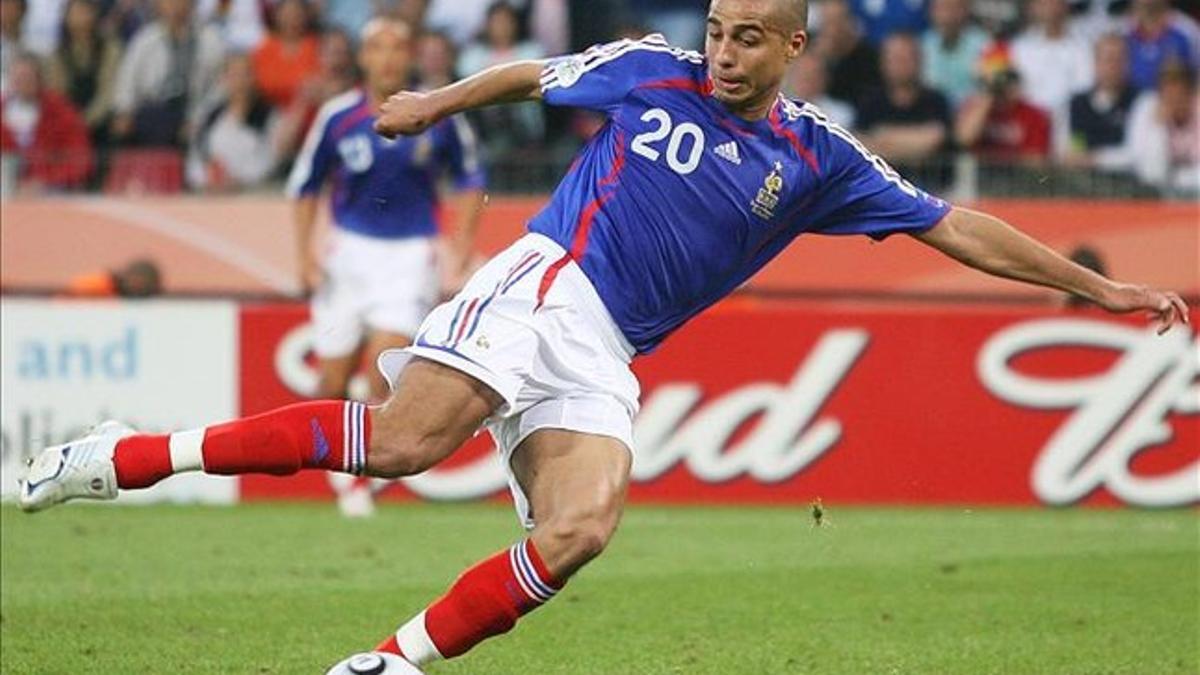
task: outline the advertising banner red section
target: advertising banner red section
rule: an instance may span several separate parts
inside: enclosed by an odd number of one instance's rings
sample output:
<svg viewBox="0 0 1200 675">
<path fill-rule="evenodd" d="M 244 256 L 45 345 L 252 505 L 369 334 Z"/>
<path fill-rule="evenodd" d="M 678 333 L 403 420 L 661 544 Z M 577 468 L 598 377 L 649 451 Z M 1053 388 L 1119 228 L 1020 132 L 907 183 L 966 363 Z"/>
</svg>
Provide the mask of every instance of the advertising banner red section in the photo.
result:
<svg viewBox="0 0 1200 675">
<path fill-rule="evenodd" d="M 708 504 L 716 502 L 804 503 L 817 498 L 838 503 L 937 504 L 1123 504 L 1168 506 L 1200 503 L 1200 347 L 1193 332 L 1177 329 L 1161 337 L 1135 319 L 1117 320 L 1098 312 L 1022 311 L 813 304 L 773 308 L 725 306 L 695 320 L 654 354 L 635 362 L 642 385 L 642 410 L 635 424 L 636 452 L 631 500 Z M 245 414 L 293 401 L 312 386 L 304 309 L 288 306 L 247 307 L 242 314 L 241 399 Z M 468 498 L 494 495 L 504 489 L 504 475 L 482 434 L 454 462 L 390 492 L 396 497 Z M 314 473 L 290 479 L 252 477 L 243 480 L 243 499 L 286 497 L 328 498 L 333 495 L 325 475 Z"/>
</svg>

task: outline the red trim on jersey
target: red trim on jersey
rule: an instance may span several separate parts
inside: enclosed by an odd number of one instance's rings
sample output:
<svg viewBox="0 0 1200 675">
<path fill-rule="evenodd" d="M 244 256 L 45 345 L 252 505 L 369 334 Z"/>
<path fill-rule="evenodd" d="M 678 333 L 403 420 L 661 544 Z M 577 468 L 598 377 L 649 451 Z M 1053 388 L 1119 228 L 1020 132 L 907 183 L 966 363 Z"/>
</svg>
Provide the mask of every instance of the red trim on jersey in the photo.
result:
<svg viewBox="0 0 1200 675">
<path fill-rule="evenodd" d="M 351 128 L 358 123 L 372 116 L 372 111 L 369 105 L 369 102 L 364 93 L 364 99 L 355 107 L 351 113 L 341 120 L 330 135 L 331 137 L 336 138 L 347 132 Z"/>
<path fill-rule="evenodd" d="M 613 163 L 608 173 L 597 182 L 597 187 L 601 189 L 612 186 L 609 190 L 603 192 L 587 204 L 580 214 L 570 250 L 547 268 L 539 285 L 534 313 L 540 309 L 561 268 L 573 260 L 577 262 L 581 260 L 585 252 L 592 222 L 602 206 L 614 196 L 618 180 L 625 163 L 624 130 L 618 130 L 616 136 Z"/>
<path fill-rule="evenodd" d="M 717 119 L 719 124 L 729 131 L 745 137 L 754 137 L 756 134 L 752 131 L 744 128 L 740 126 L 733 121 L 724 117 L 718 117 Z"/>
<path fill-rule="evenodd" d="M 713 87 L 711 80 L 707 78 L 702 82 L 696 80 L 692 78 L 682 77 L 668 78 L 646 82 L 636 87 L 638 89 L 678 89 L 692 91 L 704 95 L 708 95 L 712 93 Z"/>
<path fill-rule="evenodd" d="M 793 130 L 789 129 L 783 125 L 779 117 L 778 106 L 774 106 L 771 110 L 769 117 L 771 127 L 775 133 L 784 137 L 790 142 L 794 149 L 816 174 L 820 175 L 820 170 L 819 165 L 815 156 L 809 149 L 802 144 L 799 138 Z"/>
</svg>

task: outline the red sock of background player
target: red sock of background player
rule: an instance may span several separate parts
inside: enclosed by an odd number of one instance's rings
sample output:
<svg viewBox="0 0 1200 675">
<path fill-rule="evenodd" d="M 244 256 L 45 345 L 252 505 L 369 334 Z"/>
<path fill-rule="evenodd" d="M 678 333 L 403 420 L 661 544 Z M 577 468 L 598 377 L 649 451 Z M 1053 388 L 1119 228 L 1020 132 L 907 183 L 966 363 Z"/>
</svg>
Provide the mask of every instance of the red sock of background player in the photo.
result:
<svg viewBox="0 0 1200 675">
<path fill-rule="evenodd" d="M 201 470 L 207 473 L 229 475 L 246 473 L 291 474 L 303 468 L 319 468 L 355 474 L 363 473 L 370 434 L 370 417 L 364 404 L 350 401 L 314 401 L 277 409 L 255 416 L 202 428 L 165 435 L 136 435 L 118 441 L 113 458 L 119 488 L 146 488 L 175 473 Z"/>
<path fill-rule="evenodd" d="M 375 649 L 399 654 L 417 666 L 434 660 L 452 658 L 462 654 L 483 640 L 506 632 L 512 628 L 519 617 L 535 609 L 555 595 L 561 586 L 546 568 L 532 541 L 527 539 L 477 564 L 462 574 L 447 593 L 405 624 Z"/>
</svg>

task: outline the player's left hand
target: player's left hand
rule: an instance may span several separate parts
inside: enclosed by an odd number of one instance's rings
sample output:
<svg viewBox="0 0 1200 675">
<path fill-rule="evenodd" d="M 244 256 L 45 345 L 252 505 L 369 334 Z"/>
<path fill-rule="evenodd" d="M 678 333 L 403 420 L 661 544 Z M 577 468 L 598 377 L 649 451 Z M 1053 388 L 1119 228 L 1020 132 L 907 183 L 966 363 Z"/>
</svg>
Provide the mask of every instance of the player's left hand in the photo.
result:
<svg viewBox="0 0 1200 675">
<path fill-rule="evenodd" d="M 1109 311 L 1119 313 L 1146 310 L 1150 319 L 1158 321 L 1158 334 L 1165 334 L 1175 323 L 1190 324 L 1189 308 L 1177 293 L 1160 291 L 1143 286 L 1131 284 L 1116 283 L 1106 295 L 1099 299 L 1099 304 Z"/>
<path fill-rule="evenodd" d="M 421 92 L 401 91 L 389 97 L 380 108 L 378 117 L 374 125 L 375 132 L 389 139 L 402 135 L 413 135 L 421 133 L 438 120 L 430 100 L 430 94 Z"/>
</svg>

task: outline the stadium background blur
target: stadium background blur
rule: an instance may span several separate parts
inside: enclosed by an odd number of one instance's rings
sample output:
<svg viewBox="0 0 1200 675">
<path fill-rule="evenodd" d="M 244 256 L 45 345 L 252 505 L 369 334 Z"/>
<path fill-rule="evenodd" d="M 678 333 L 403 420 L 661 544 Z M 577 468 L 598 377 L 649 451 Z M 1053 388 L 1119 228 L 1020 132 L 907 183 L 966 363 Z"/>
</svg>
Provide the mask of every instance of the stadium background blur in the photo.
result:
<svg viewBox="0 0 1200 675">
<path fill-rule="evenodd" d="M 1136 317 L 1110 317 L 1073 299 L 984 277 L 909 242 L 803 237 L 755 279 L 638 364 L 643 391 L 631 509 L 613 552 L 572 586 L 579 594 L 539 612 L 521 631 L 437 672 L 1059 672 L 1200 672 L 1200 394 L 1200 351 L 1193 328 L 1155 338 Z M 0 495 L 11 497 L 21 465 L 39 448 L 112 416 L 160 431 L 268 410 L 312 394 L 316 384 L 284 178 L 319 105 L 357 82 L 356 35 L 374 13 L 395 14 L 420 27 L 411 86 L 429 89 L 509 59 L 546 57 L 656 30 L 681 47 L 703 46 L 704 0 L 0 0 L 2 91 L 0 250 L 3 429 Z M 1200 3 L 1183 0 L 812 0 L 809 49 L 787 76 L 787 93 L 815 103 L 927 190 L 1001 215 L 1078 261 L 1123 279 L 1179 290 L 1194 309 L 1200 299 Z M 312 672 L 371 641 L 441 588 L 466 561 L 514 536 L 501 475 L 482 436 L 440 470 L 391 489 L 374 523 L 340 522 L 330 504 L 335 487 L 315 472 L 291 479 L 176 477 L 129 502 L 245 503 L 237 509 L 151 505 L 138 509 L 65 509 L 27 520 L 3 506 L 2 671 L 33 672 L 161 670 L 137 645 L 152 642 L 179 672 Z M 469 117 L 482 143 L 490 187 L 477 247 L 486 256 L 515 238 L 602 117 L 533 103 L 478 111 Z M 488 499 L 488 504 L 446 510 L 415 499 Z M 68 654 L 40 637 L 83 628 Z M 320 615 L 337 628 L 314 633 L 300 617 Z M 172 44 L 162 26 L 171 21 L 190 41 Z M 422 569 L 396 588 L 390 569 Z M 638 654 L 613 664 L 612 641 Z"/>
</svg>

